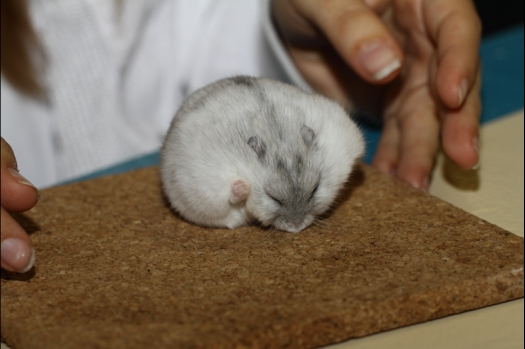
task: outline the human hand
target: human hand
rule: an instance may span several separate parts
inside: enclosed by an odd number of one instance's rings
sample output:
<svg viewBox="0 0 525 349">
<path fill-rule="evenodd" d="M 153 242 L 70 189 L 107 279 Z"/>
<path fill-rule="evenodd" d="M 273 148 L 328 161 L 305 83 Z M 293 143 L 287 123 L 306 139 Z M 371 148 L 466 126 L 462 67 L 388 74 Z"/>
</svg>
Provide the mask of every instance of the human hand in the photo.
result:
<svg viewBox="0 0 525 349">
<path fill-rule="evenodd" d="M 37 189 L 26 179 L 18 173 L 16 159 L 12 150 L 8 143 L 1 137 L 1 268 L 10 271 L 23 273 L 31 269 L 34 263 L 35 257 L 35 253 L 30 239 L 24 230 L 11 216 L 8 212 L 21 212 L 26 211 L 33 207 L 37 203 L 39 198 Z"/>
<path fill-rule="evenodd" d="M 374 166 L 384 172 L 395 175 L 417 188 L 426 189 L 441 135 L 443 151 L 460 167 L 467 170 L 478 164 L 479 154 L 478 137 L 480 106 L 480 66 L 478 52 L 481 33 L 481 24 L 471 0 L 277 0 L 272 1 L 272 12 L 284 43 L 298 70 L 314 89 L 340 102 L 350 109 L 356 108 L 382 118 L 383 131 L 373 162 Z"/>
</svg>

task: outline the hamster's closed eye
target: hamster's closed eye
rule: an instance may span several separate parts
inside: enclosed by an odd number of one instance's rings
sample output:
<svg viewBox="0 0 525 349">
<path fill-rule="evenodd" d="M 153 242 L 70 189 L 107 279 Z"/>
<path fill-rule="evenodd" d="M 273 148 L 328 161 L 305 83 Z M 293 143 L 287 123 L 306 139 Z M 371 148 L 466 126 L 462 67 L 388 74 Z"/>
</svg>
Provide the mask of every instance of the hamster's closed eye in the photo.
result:
<svg viewBox="0 0 525 349">
<path fill-rule="evenodd" d="M 160 170 L 164 191 L 172 207 L 190 222 L 206 226 L 235 228 L 255 221 L 289 232 L 298 232 L 311 225 L 315 218 L 330 208 L 336 196 L 347 180 L 356 162 L 364 153 L 364 143 L 361 133 L 349 116 L 338 104 L 319 95 L 306 92 L 287 84 L 263 78 L 236 77 L 219 81 L 197 91 L 186 100 L 175 115 L 162 148 Z"/>
<path fill-rule="evenodd" d="M 283 204 L 282 200 L 277 198 L 275 195 L 270 194 L 267 192 L 266 191 L 266 195 L 271 199 L 277 204 L 280 206 L 284 205 Z"/>
<path fill-rule="evenodd" d="M 316 193 L 319 186 L 319 182 L 318 181 L 310 195 L 309 200 L 312 200 L 314 197 Z"/>
</svg>

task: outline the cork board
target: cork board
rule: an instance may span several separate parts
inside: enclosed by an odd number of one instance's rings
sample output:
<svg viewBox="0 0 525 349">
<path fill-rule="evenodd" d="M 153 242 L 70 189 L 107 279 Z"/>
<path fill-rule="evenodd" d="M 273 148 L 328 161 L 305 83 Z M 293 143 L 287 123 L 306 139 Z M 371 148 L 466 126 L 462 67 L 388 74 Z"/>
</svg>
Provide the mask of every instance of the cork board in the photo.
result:
<svg viewBox="0 0 525 349">
<path fill-rule="evenodd" d="M 23 276 L 2 271 L 1 290 L 1 334 L 5 342 L 13 348 L 205 348 L 282 347 L 305 348 L 319 346 L 429 320 L 517 298 L 523 297 L 523 239 L 363 165 L 342 198 L 342 203 L 327 219 L 297 235 L 252 227 L 233 230 L 201 228 L 182 221 L 170 212 L 161 195 L 158 171 L 155 167 L 49 189 L 41 192 L 41 201 L 32 211 L 16 217 L 29 231 L 38 255 L 35 267 Z"/>
</svg>

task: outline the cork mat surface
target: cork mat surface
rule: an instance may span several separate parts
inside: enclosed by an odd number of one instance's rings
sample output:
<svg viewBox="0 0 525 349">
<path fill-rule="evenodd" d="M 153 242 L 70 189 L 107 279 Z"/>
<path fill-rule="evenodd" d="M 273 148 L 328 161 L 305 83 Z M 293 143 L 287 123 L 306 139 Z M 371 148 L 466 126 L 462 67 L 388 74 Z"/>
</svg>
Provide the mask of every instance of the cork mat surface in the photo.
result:
<svg viewBox="0 0 525 349">
<path fill-rule="evenodd" d="M 30 233 L 37 253 L 36 267 L 23 276 L 2 271 L 1 290 L 1 334 L 5 342 L 13 348 L 172 348 L 315 347 L 424 321 L 517 298 L 523 297 L 523 239 L 363 165 L 343 199 L 343 203 L 326 219 L 297 235 L 252 227 L 233 230 L 201 228 L 182 221 L 169 211 L 161 194 L 157 167 L 49 189 L 41 192 L 41 201 L 32 211 L 16 217 Z"/>
</svg>

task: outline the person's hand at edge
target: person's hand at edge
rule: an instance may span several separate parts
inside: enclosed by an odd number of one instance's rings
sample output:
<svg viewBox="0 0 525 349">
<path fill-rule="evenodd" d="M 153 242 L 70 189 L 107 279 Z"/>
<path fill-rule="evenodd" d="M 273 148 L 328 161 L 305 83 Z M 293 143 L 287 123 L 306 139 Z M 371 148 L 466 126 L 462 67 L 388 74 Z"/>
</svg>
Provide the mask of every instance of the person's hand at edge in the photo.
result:
<svg viewBox="0 0 525 349">
<path fill-rule="evenodd" d="M 22 273 L 26 272 L 32 268 L 35 260 L 35 252 L 29 237 L 22 227 L 20 226 L 10 214 L 10 212 L 23 212 L 29 210 L 38 202 L 39 198 L 38 190 L 26 179 L 18 172 L 16 159 L 12 150 L 8 143 L 2 137 L 1 142 L 1 268 L 8 271 Z"/>
<path fill-rule="evenodd" d="M 284 43 L 298 70 L 314 89 L 338 101 L 350 109 L 359 109 L 383 118 L 383 132 L 372 164 L 383 172 L 395 175 L 417 188 L 426 189 L 441 135 L 444 152 L 460 167 L 466 169 L 475 167 L 479 159 L 478 135 L 480 108 L 480 68 L 478 52 L 481 34 L 481 24 L 471 0 L 277 0 L 272 1 L 272 13 Z"/>
</svg>

